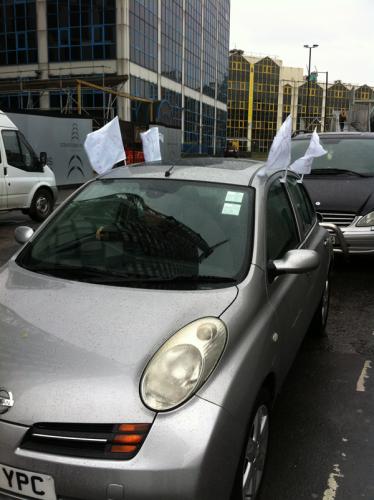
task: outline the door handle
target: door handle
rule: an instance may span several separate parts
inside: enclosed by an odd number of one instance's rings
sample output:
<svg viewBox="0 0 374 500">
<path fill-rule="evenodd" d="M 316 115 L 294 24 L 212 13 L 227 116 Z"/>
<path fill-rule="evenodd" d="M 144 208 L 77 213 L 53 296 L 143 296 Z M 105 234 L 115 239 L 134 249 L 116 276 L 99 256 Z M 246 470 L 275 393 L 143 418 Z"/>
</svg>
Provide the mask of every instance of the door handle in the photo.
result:
<svg viewBox="0 0 374 500">
<path fill-rule="evenodd" d="M 4 167 L 4 176 L 8 175 L 7 174 L 7 167 Z"/>
</svg>

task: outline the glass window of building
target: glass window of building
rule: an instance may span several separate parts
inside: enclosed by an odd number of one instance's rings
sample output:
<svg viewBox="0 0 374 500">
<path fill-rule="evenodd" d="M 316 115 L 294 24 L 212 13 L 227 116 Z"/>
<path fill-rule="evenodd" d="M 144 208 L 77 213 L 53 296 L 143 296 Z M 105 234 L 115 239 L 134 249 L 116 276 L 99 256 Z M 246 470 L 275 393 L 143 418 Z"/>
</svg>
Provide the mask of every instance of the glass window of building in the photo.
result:
<svg viewBox="0 0 374 500">
<path fill-rule="evenodd" d="M 215 97 L 216 79 L 217 42 L 217 3 L 212 0 L 205 0 L 204 5 L 204 30 L 203 53 L 203 93 L 211 97 Z"/>
<path fill-rule="evenodd" d="M 366 100 L 373 99 L 373 91 L 368 85 L 364 85 L 355 90 L 355 99 L 358 100 Z"/>
<path fill-rule="evenodd" d="M 285 120 L 290 113 L 291 112 L 292 92 L 292 88 L 290 84 L 286 84 L 283 88 L 283 101 L 282 118 L 282 122 L 285 121 Z"/>
<path fill-rule="evenodd" d="M 36 0 L 20 0 L 14 1 L 4 0 L 0 0 L 0 66 L 37 63 L 37 47 L 36 24 Z"/>
<path fill-rule="evenodd" d="M 279 75 L 280 69 L 278 64 L 269 57 L 265 57 L 254 64 L 254 81 L 256 82 L 253 95 L 253 119 L 252 142 L 252 151 L 261 152 L 268 152 L 275 134 L 277 121 L 278 109 Z"/>
<path fill-rule="evenodd" d="M 158 0 L 130 0 L 130 60 L 139 65 L 157 72 L 158 58 Z"/>
<path fill-rule="evenodd" d="M 185 96 L 184 113 L 184 132 L 183 151 L 186 153 L 199 153 L 200 129 L 200 102 L 194 99 Z"/>
<path fill-rule="evenodd" d="M 161 92 L 161 100 L 166 102 L 167 106 L 163 105 L 163 109 L 168 111 L 163 113 L 163 124 L 178 128 L 181 128 L 182 106 L 182 98 L 181 94 L 173 91 L 169 89 L 162 87 Z"/>
<path fill-rule="evenodd" d="M 47 0 L 48 29 L 48 46 L 50 62 L 110 59 L 116 59 L 116 31 L 115 0 Z"/>
<path fill-rule="evenodd" d="M 202 32 L 202 0 L 186 0 L 185 23 L 185 62 L 185 85 L 199 91 L 201 83 L 201 54 Z"/>
<path fill-rule="evenodd" d="M 226 128 L 227 116 L 227 112 L 217 108 L 216 125 L 216 154 L 222 155 L 224 150 L 226 146 Z"/>
<path fill-rule="evenodd" d="M 202 109 L 202 153 L 211 155 L 214 151 L 214 127 L 215 115 L 214 117 L 215 108 L 204 103 L 203 102 Z"/>
<path fill-rule="evenodd" d="M 345 86 L 342 83 L 338 82 L 329 87 L 327 92 L 326 105 L 325 127 L 325 131 L 334 131 L 334 123 L 333 121 L 334 113 L 340 112 L 342 108 L 349 109 L 349 89 Z"/>
<path fill-rule="evenodd" d="M 321 131 L 322 101 L 323 101 L 323 89 L 317 82 L 309 82 L 309 100 L 308 97 L 308 81 L 299 87 L 298 96 L 297 130 L 302 130 L 306 129 L 311 130 L 316 126 L 318 131 Z"/>
<path fill-rule="evenodd" d="M 39 93 L 33 92 L 18 92 L 20 93 L 4 94 L 0 94 L 0 109 L 4 111 L 18 111 L 26 109 L 40 109 L 40 98 Z"/>
<path fill-rule="evenodd" d="M 230 0 L 219 0 L 217 14 L 218 18 L 217 31 L 217 100 L 226 103 L 227 97 L 228 64 L 230 21 Z"/>
<path fill-rule="evenodd" d="M 109 94 L 101 91 L 86 88 L 82 88 L 81 93 L 81 105 L 93 120 L 93 127 L 98 128 L 104 125 L 109 119 L 113 118 L 116 113 L 116 102 L 113 103 Z M 49 99 L 50 109 L 58 112 L 67 113 L 77 113 L 78 109 L 78 100 L 76 88 L 59 91 L 49 91 Z"/>
<path fill-rule="evenodd" d="M 230 58 L 228 81 L 228 99 L 230 103 L 230 107 L 228 110 L 228 116 L 227 137 L 229 141 L 238 140 L 240 150 L 246 151 L 248 147 L 248 126 L 250 71 L 250 64 L 243 56 L 241 51 L 232 51 Z M 217 137 L 218 135 L 218 121 L 217 123 Z"/>
<path fill-rule="evenodd" d="M 182 81 L 182 50 L 183 28 L 183 4 L 182 0 L 161 0 L 161 71 L 163 75 L 175 81 L 180 82 Z"/>
<path fill-rule="evenodd" d="M 154 101 L 157 100 L 157 84 L 145 80 L 137 77 L 131 76 L 130 81 L 130 91 L 131 95 L 138 97 L 146 98 L 150 99 Z M 131 121 L 137 123 L 148 124 L 151 120 L 151 104 L 149 103 L 133 100 L 131 100 Z"/>
</svg>

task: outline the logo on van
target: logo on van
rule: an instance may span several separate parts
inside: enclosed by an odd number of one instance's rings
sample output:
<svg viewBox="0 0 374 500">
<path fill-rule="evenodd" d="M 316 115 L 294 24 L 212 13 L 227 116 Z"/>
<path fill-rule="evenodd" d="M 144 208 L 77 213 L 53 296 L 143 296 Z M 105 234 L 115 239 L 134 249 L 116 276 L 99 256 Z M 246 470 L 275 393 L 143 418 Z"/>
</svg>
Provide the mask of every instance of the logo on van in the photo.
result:
<svg viewBox="0 0 374 500">
<path fill-rule="evenodd" d="M 76 169 L 84 178 L 83 166 L 83 162 L 79 155 L 75 154 L 70 158 L 68 165 L 68 172 L 67 177 L 69 177 Z M 79 144 L 80 137 L 79 136 L 79 127 L 78 125 L 75 121 L 72 125 L 71 137 L 71 141 L 74 143 L 78 143 Z"/>
<path fill-rule="evenodd" d="M 79 128 L 78 124 L 74 122 L 72 126 L 72 130 L 71 137 L 72 142 L 79 142 Z"/>
</svg>

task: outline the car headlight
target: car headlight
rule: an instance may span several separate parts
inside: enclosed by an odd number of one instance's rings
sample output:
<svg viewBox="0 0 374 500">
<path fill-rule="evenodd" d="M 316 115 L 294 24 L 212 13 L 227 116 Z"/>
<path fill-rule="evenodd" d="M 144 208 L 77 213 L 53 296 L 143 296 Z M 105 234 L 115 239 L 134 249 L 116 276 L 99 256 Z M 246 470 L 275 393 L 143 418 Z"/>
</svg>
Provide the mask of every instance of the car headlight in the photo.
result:
<svg viewBox="0 0 374 500">
<path fill-rule="evenodd" d="M 356 225 L 358 227 L 363 227 L 374 226 L 374 212 L 370 212 L 358 221 Z"/>
<path fill-rule="evenodd" d="M 227 337 L 227 330 L 225 324 L 217 318 L 207 317 L 195 321 L 187 325 L 176 333 L 157 351 L 144 370 L 140 384 L 140 392 L 144 403 L 151 409 L 157 411 L 163 411 L 173 409 L 186 401 L 202 386 L 214 369 L 224 349 Z"/>
</svg>

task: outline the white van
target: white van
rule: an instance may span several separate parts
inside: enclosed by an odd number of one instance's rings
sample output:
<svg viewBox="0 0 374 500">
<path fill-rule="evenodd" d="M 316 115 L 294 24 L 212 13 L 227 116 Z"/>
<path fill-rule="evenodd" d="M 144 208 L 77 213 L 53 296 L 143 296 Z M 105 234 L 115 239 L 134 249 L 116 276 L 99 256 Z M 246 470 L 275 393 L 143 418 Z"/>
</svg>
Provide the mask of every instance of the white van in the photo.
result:
<svg viewBox="0 0 374 500">
<path fill-rule="evenodd" d="M 46 164 L 47 157 L 46 153 L 41 153 L 39 159 L 22 134 L 6 114 L 0 111 L 0 211 L 7 210 L 21 209 L 24 213 L 28 213 L 33 220 L 42 221 L 52 212 L 57 196 L 56 180 L 53 172 Z"/>
</svg>

